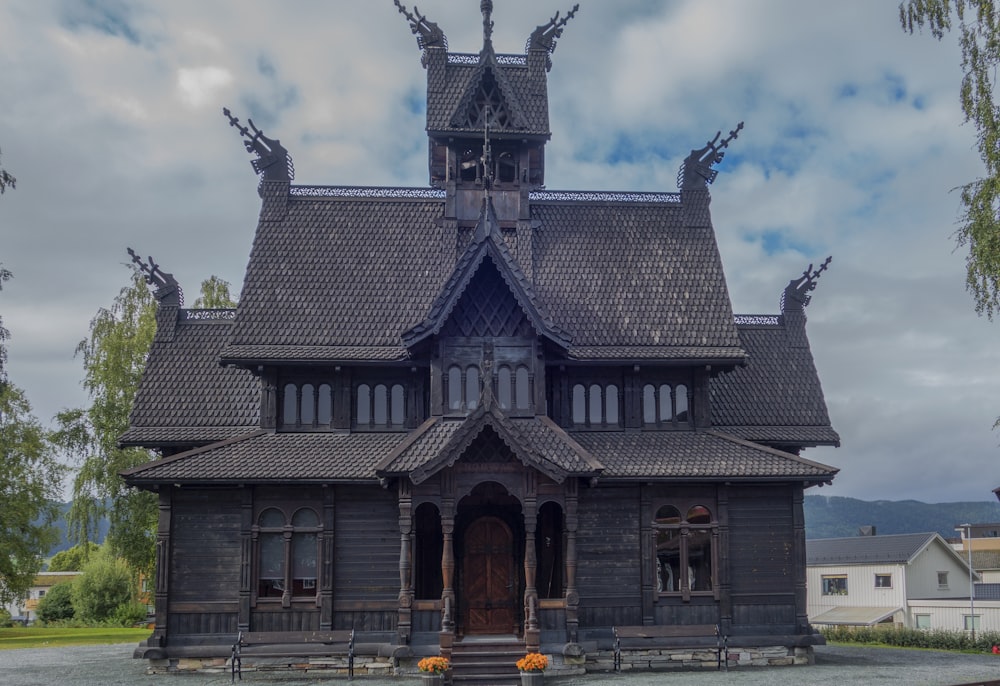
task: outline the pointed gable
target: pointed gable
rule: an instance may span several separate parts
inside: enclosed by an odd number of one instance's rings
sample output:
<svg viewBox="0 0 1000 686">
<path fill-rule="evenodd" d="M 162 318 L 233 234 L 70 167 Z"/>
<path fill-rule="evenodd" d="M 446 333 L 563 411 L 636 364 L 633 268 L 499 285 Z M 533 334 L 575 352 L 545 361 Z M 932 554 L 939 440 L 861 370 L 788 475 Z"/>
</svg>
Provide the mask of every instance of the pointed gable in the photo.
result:
<svg viewBox="0 0 1000 686">
<path fill-rule="evenodd" d="M 410 348 L 431 336 L 445 332 L 462 336 L 520 336 L 537 335 L 545 337 L 564 348 L 569 346 L 569 338 L 551 319 L 539 302 L 533 288 L 503 239 L 491 200 L 486 199 L 472 240 L 433 304 L 425 320 L 402 335 L 403 343 Z"/>
<path fill-rule="evenodd" d="M 471 75 L 462 97 L 459 101 L 451 118 L 450 123 L 452 127 L 460 129 L 467 128 L 482 130 L 488 126 L 490 130 L 500 131 L 511 130 L 525 130 L 528 124 L 517 95 L 505 73 L 500 68 L 493 50 L 485 50 L 481 56 L 480 63 Z"/>
</svg>

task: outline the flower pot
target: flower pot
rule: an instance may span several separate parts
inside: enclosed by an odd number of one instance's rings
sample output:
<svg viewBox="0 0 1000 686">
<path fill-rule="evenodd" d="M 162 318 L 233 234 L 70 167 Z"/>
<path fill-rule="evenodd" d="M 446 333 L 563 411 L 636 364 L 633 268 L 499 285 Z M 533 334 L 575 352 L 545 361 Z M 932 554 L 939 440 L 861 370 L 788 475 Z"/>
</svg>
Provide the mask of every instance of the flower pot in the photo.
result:
<svg viewBox="0 0 1000 686">
<path fill-rule="evenodd" d="M 444 674 L 421 674 L 421 686 L 444 686 Z"/>
<path fill-rule="evenodd" d="M 522 686 L 543 686 L 544 680 L 544 672 L 538 671 L 536 672 L 520 672 L 521 682 Z"/>
</svg>

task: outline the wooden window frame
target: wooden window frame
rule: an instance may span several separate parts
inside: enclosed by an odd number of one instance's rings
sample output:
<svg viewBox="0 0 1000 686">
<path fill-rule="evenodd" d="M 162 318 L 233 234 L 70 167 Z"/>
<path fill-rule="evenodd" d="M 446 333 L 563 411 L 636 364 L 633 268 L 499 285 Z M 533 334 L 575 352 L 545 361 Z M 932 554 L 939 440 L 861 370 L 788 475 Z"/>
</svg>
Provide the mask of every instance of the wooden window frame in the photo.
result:
<svg viewBox="0 0 1000 686">
<path fill-rule="evenodd" d="M 719 525 L 715 513 L 718 507 L 713 503 L 711 507 L 702 501 L 689 503 L 673 500 L 654 504 L 651 531 L 653 551 L 652 559 L 654 567 L 652 579 L 657 580 L 656 593 L 658 598 L 681 597 L 686 603 L 693 597 L 712 597 L 719 600 Z M 707 549 L 709 553 L 709 589 L 691 590 L 690 583 L 692 575 L 690 558 L 692 533 L 708 534 L 709 538 Z M 677 554 L 678 573 L 674 576 L 671 566 L 669 576 L 664 574 L 658 549 L 660 534 L 667 532 L 676 534 L 678 543 Z M 693 523 L 688 520 L 689 515 L 698 507 L 704 508 L 709 514 L 709 523 Z M 658 521 L 661 514 L 668 507 L 675 509 L 678 515 L 676 523 L 665 523 Z M 666 589 L 667 578 L 673 578 L 675 588 Z M 690 574 L 684 575 L 679 572 L 684 569 L 688 569 Z"/>
<path fill-rule="evenodd" d="M 310 506 L 267 504 L 259 507 L 254 518 L 254 524 L 251 528 L 251 537 L 253 552 L 252 606 L 264 605 L 290 608 L 293 602 L 310 601 L 320 604 L 320 578 L 324 530 L 319 508 Z M 261 576 L 261 535 L 281 535 L 282 555 L 283 591 L 280 597 L 260 594 Z M 311 593 L 294 594 L 294 563 L 293 552 L 296 536 L 315 535 L 315 552 L 314 563 L 316 575 Z M 261 516 L 272 510 L 281 513 L 284 522 L 282 526 L 260 526 Z M 311 512 L 317 522 L 315 526 L 297 526 L 293 524 L 296 515 L 303 510 Z"/>
</svg>

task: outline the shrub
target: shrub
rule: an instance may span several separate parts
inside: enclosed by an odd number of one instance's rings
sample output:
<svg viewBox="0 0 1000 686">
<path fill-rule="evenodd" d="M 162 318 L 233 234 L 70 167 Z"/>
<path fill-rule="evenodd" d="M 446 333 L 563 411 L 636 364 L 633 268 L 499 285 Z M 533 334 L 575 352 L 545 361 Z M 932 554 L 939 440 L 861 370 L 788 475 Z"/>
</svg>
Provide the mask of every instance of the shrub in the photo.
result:
<svg viewBox="0 0 1000 686">
<path fill-rule="evenodd" d="M 991 652 L 993 645 L 1000 645 L 1000 633 L 990 631 L 976 632 L 974 642 L 970 633 L 959 630 L 952 631 L 940 629 L 931 630 L 915 629 L 891 626 L 859 627 L 836 626 L 822 628 L 821 632 L 829 641 L 845 643 L 872 644 L 942 650 L 980 652 Z"/>
<path fill-rule="evenodd" d="M 12 617 L 9 611 L 4 608 L 0 607 L 0 628 L 8 628 L 13 626 Z"/>
<path fill-rule="evenodd" d="M 124 560 L 115 557 L 102 550 L 98 555 L 93 555 L 73 584 L 72 601 L 77 617 L 87 622 L 98 623 L 114 620 L 115 614 L 120 606 L 130 604 L 134 601 L 135 591 L 132 571 Z"/>
<path fill-rule="evenodd" d="M 111 623 L 123 627 L 130 627 L 142 623 L 147 618 L 147 609 L 145 605 L 137 602 L 129 602 L 118 606 L 113 613 L 110 619 Z"/>
<path fill-rule="evenodd" d="M 57 622 L 72 619 L 75 613 L 72 603 L 72 582 L 64 582 L 55 585 L 49 589 L 45 596 L 40 599 L 37 609 L 37 618 L 44 623 Z"/>
</svg>

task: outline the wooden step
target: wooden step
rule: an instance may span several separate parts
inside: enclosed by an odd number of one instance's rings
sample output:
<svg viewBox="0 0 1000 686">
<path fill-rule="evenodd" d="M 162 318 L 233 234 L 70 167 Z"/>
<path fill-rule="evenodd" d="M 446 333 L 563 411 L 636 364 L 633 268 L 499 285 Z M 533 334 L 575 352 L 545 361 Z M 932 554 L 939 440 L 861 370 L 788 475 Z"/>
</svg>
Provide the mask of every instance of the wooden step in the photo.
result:
<svg viewBox="0 0 1000 686">
<path fill-rule="evenodd" d="M 477 637 L 457 641 L 452 648 L 451 670 L 453 683 L 471 686 L 512 686 L 520 683 L 520 677 L 515 662 L 525 655 L 524 643 L 513 636 Z"/>
</svg>

